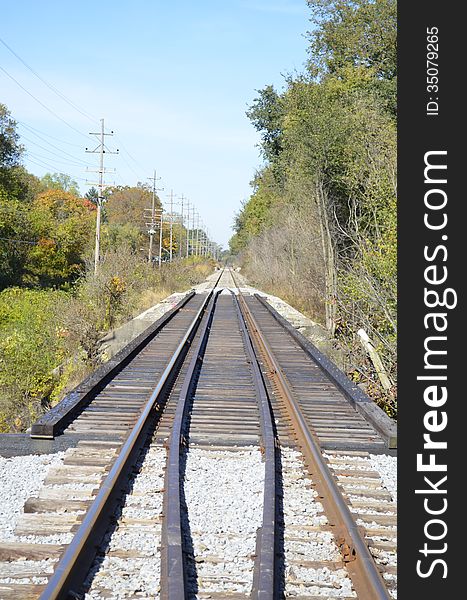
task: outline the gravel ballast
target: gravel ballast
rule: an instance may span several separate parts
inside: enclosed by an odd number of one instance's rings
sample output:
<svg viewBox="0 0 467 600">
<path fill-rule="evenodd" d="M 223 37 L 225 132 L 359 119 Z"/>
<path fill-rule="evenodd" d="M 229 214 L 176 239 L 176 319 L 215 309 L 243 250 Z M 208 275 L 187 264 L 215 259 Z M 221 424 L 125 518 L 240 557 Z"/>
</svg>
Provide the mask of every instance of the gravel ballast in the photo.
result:
<svg viewBox="0 0 467 600">
<path fill-rule="evenodd" d="M 331 469 L 345 470 L 346 476 L 338 475 L 339 483 L 344 489 L 350 503 L 349 507 L 357 523 L 372 541 L 369 545 L 370 552 L 378 565 L 385 569 L 382 576 L 389 585 L 389 593 L 393 598 L 397 598 L 397 578 L 394 572 L 397 567 L 397 554 L 396 550 L 397 532 L 395 521 L 397 517 L 397 457 L 385 455 L 356 455 L 334 454 L 330 452 L 323 455 L 329 460 Z M 395 549 L 390 551 L 376 547 L 379 542 L 393 544 Z M 378 477 L 365 477 L 365 472 L 376 472 Z M 352 483 L 346 482 L 352 472 L 355 474 Z M 374 492 L 378 494 L 375 498 Z"/>
<path fill-rule="evenodd" d="M 370 454 L 370 462 L 373 469 L 379 473 L 384 487 L 388 490 L 392 497 L 393 502 L 397 502 L 397 457 L 382 454 L 380 455 L 376 455 Z"/>
<path fill-rule="evenodd" d="M 107 536 L 105 551 L 100 553 L 94 563 L 88 576 L 86 600 L 96 600 L 102 598 L 111 598 L 115 600 L 138 597 L 151 598 L 159 597 L 160 583 L 160 557 L 162 505 L 164 482 L 164 470 L 166 462 L 166 452 L 164 448 L 150 447 L 144 459 L 144 464 L 131 483 L 131 489 L 127 495 L 115 530 Z"/>
<path fill-rule="evenodd" d="M 185 535 L 188 549 L 192 545 L 195 562 L 192 566 L 189 581 L 191 595 L 197 590 L 207 592 L 249 594 L 252 587 L 256 533 L 262 522 L 264 475 L 264 464 L 258 447 L 246 447 L 245 449 L 233 451 L 212 451 L 191 447 L 186 456 L 184 491 L 188 521 L 185 525 Z"/>
<path fill-rule="evenodd" d="M 14 531 L 19 517 L 23 512 L 24 504 L 29 497 L 36 497 L 46 477 L 49 469 L 60 466 L 63 462 L 64 452 L 52 454 L 19 456 L 8 458 L 0 458 L 0 542 L 15 540 Z"/>
<path fill-rule="evenodd" d="M 304 596 L 316 596 L 325 598 L 356 597 L 350 578 L 344 568 L 334 568 L 336 563 L 341 563 L 341 556 L 330 531 L 320 531 L 319 528 L 328 524 L 327 518 L 323 511 L 323 506 L 317 499 L 318 494 L 312 487 L 310 478 L 305 469 L 300 452 L 289 448 L 281 448 L 283 499 L 284 539 L 284 549 L 283 562 L 286 597 Z M 319 568 L 299 565 L 302 562 L 315 562 L 325 563 Z"/>
</svg>

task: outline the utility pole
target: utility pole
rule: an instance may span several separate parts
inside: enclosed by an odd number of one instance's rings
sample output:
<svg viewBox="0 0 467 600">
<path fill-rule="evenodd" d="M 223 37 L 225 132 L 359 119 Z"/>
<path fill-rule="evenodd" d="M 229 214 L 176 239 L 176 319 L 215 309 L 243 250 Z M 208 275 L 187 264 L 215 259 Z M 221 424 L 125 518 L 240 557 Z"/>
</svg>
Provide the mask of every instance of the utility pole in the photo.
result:
<svg viewBox="0 0 467 600">
<path fill-rule="evenodd" d="M 197 214 L 197 219 L 196 238 L 196 256 L 199 256 L 199 226 L 200 218 L 198 212 Z"/>
<path fill-rule="evenodd" d="M 195 207 L 193 204 L 192 211 L 192 219 L 191 238 L 191 243 L 192 255 L 196 254 L 195 253 Z"/>
<path fill-rule="evenodd" d="M 172 249 L 173 237 L 173 191 L 171 188 L 170 197 L 170 246 L 169 259 L 172 263 L 173 247 Z"/>
<path fill-rule="evenodd" d="M 163 232 L 163 210 L 161 207 L 160 222 L 159 245 L 159 268 L 161 268 L 162 256 L 162 252 Z"/>
<path fill-rule="evenodd" d="M 152 258 L 153 238 L 156 231 L 155 228 L 156 223 L 155 208 L 155 203 L 156 191 L 163 191 L 164 188 L 156 188 L 156 182 L 162 178 L 156 176 L 156 171 L 155 169 L 153 177 L 148 177 L 149 180 L 153 182 L 152 200 L 151 209 L 151 214 L 149 227 L 149 241 L 148 260 L 149 264 L 152 264 Z"/>
<path fill-rule="evenodd" d="M 190 202 L 191 201 L 187 200 L 187 218 L 186 237 L 186 256 L 188 259 L 189 255 L 189 235 L 190 215 Z"/>
<path fill-rule="evenodd" d="M 105 134 L 104 127 L 104 119 L 101 119 L 101 131 L 98 133 L 90 133 L 90 135 L 100 136 L 100 141 L 97 147 L 94 150 L 84 149 L 88 153 L 100 154 L 100 163 L 98 171 L 92 171 L 99 173 L 99 181 L 97 184 L 99 189 L 99 193 L 97 201 L 96 226 L 95 248 L 94 267 L 94 273 L 96 276 L 100 255 L 100 238 L 101 216 L 102 207 L 104 200 L 103 192 L 105 187 L 104 180 L 104 173 L 106 172 L 104 166 L 104 153 L 114 154 L 118 154 L 119 150 L 112 152 L 107 149 L 105 145 L 105 135 L 112 136 L 114 131 Z"/>
<path fill-rule="evenodd" d="M 201 256 L 205 257 L 206 239 L 206 235 L 204 229 L 205 225 L 203 221 L 201 224 Z"/>
<path fill-rule="evenodd" d="M 181 260 L 182 256 L 182 250 L 183 232 L 184 224 L 183 226 L 184 216 L 184 200 L 185 198 L 183 194 L 180 196 L 181 202 L 181 226 L 180 230 L 179 251 L 179 257 Z"/>
</svg>

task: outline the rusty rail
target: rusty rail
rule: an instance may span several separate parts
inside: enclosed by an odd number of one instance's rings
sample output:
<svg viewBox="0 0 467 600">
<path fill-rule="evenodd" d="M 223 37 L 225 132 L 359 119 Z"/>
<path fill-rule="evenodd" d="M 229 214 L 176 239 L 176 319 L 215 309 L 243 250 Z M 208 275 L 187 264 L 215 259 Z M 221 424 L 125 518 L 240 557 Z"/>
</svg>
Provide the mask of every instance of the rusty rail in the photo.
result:
<svg viewBox="0 0 467 600">
<path fill-rule="evenodd" d="M 397 427 L 393 420 L 355 384 L 349 380 L 345 374 L 328 358 L 283 317 L 260 295 L 255 293 L 255 297 L 261 304 L 289 334 L 337 387 L 352 406 L 371 424 L 386 443 L 389 449 L 397 449 Z"/>
<path fill-rule="evenodd" d="M 150 420 L 151 413 L 157 401 L 170 383 L 184 358 L 188 347 L 192 341 L 205 312 L 205 310 L 213 295 L 213 288 L 207 296 L 170 360 L 132 430 L 127 437 L 113 465 L 86 514 L 73 539 L 65 551 L 41 595 L 39 600 L 65 600 L 71 597 L 75 597 L 83 582 L 83 573 L 87 573 L 95 556 L 99 544 L 108 526 L 112 508 L 139 453 L 143 444 Z M 220 281 L 221 273 L 214 287 Z"/>
<path fill-rule="evenodd" d="M 192 392 L 197 370 L 202 361 L 208 338 L 217 298 L 217 293 L 210 301 L 205 322 L 200 331 L 200 338 L 191 360 L 178 398 L 170 440 L 166 476 L 164 507 L 166 513 L 162 533 L 161 599 L 166 600 L 184 600 L 186 596 L 186 573 L 184 563 L 180 500 L 180 449 L 183 438 L 183 423 L 186 413 L 188 400 Z M 275 537 L 276 491 L 275 455 L 276 445 L 268 397 L 254 351 L 238 301 L 234 294 L 238 319 L 248 358 L 252 369 L 259 412 L 265 465 L 264 497 L 262 526 L 257 534 L 257 555 L 255 563 L 253 586 L 251 598 L 255 600 L 271 600 L 276 597 L 275 555 L 276 547 Z"/>
<path fill-rule="evenodd" d="M 335 537 L 359 600 L 390 600 L 390 595 L 355 521 L 322 455 L 318 442 L 307 424 L 299 405 L 292 392 L 285 376 L 275 358 L 267 341 L 245 301 L 242 301 L 242 307 L 250 335 L 254 341 L 267 369 L 287 407 L 292 424 L 296 432 L 298 442 L 330 523 L 333 527 Z"/>
<path fill-rule="evenodd" d="M 193 290 L 184 296 L 175 307 L 169 310 L 122 349 L 111 359 L 100 366 L 74 388 L 55 406 L 33 424 L 31 430 L 30 438 L 47 439 L 52 439 L 60 433 L 108 382 L 146 346 L 172 319 L 191 299 L 195 294 Z"/>
<path fill-rule="evenodd" d="M 187 401 L 191 394 L 196 376 L 197 370 L 202 361 L 215 308 L 215 304 L 219 291 L 212 295 L 207 308 L 205 320 L 200 330 L 200 338 L 191 360 L 181 388 L 177 404 L 169 442 L 167 465 L 165 479 L 165 493 L 164 497 L 165 517 L 162 530 L 161 598 L 165 600 L 185 600 L 186 574 L 184 565 L 180 499 L 180 453 L 183 435 L 183 424 L 187 408 Z"/>
<path fill-rule="evenodd" d="M 276 545 L 276 443 L 271 414 L 269 400 L 263 379 L 240 305 L 244 305 L 243 295 L 239 294 L 240 302 L 235 294 L 233 294 L 246 351 L 253 373 L 256 394 L 260 416 L 260 422 L 265 463 L 265 474 L 263 498 L 263 510 L 262 525 L 257 536 L 256 557 L 253 581 L 253 587 L 251 595 L 252 600 L 270 600 L 276 597 L 277 586 L 275 565 Z"/>
</svg>

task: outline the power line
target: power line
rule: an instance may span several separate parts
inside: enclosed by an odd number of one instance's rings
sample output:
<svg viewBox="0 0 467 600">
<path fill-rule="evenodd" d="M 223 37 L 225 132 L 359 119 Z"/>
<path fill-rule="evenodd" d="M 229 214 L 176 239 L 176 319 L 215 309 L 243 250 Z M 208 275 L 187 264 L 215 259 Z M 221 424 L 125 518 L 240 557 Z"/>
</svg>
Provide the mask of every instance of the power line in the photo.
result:
<svg viewBox="0 0 467 600">
<path fill-rule="evenodd" d="M 141 171 L 140 174 L 141 174 L 145 173 L 146 169 L 138 162 L 126 148 L 122 141 L 121 137 L 119 135 L 115 134 L 116 139 L 118 142 L 120 147 L 128 156 L 135 164 Z M 129 165 L 127 161 L 124 161 L 127 165 L 133 172 L 139 178 L 139 174 Z"/>
<path fill-rule="evenodd" d="M 52 144 L 45 139 L 40 136 L 36 134 L 34 134 L 47 144 L 61 153 L 73 159 L 73 160 L 81 162 L 81 163 L 86 165 L 91 166 L 91 164 L 86 162 L 71 154 Z M 48 151 L 48 152 L 52 152 L 46 148 L 45 148 L 39 144 L 35 141 L 30 139 L 23 134 L 21 137 L 33 144 L 34 144 L 39 147 Z"/>
<path fill-rule="evenodd" d="M 137 173 L 125 158 L 123 155 L 121 156 L 123 160 L 128 167 L 134 174 L 136 177 L 138 181 L 140 178 L 139 174 Z"/>
<path fill-rule="evenodd" d="M 94 123 L 97 123 L 97 118 L 93 117 L 89 114 L 82 110 L 72 101 L 68 98 L 54 86 L 48 82 L 42 77 L 29 65 L 1 38 L 0 37 L 0 42 L 28 69 L 43 83 L 51 90 L 63 100 L 71 106 L 81 114 Z"/>
<path fill-rule="evenodd" d="M 77 144 L 57 138 L 47 133 L 33 127 L 27 124 L 22 121 L 16 119 L 16 122 L 27 129 L 32 133 L 47 143 L 50 143 L 38 134 L 41 134 L 60 143 L 82 149 L 82 144 Z"/>
<path fill-rule="evenodd" d="M 24 240 L 19 239 L 15 238 L 8 238 L 0 237 L 0 241 L 5 241 L 13 243 L 25 244 L 30 245 L 41 245 L 41 239 L 34 241 Z M 42 238 L 42 239 L 46 239 L 52 241 L 55 248 L 59 248 L 57 249 L 63 248 L 63 243 L 59 242 L 53 238 Z"/>
<path fill-rule="evenodd" d="M 125 187 L 132 187 L 130 186 L 129 186 L 127 181 L 123 179 L 120 173 L 118 172 L 116 172 L 116 175 L 117 177 L 120 181 L 124 188 Z"/>
<path fill-rule="evenodd" d="M 62 171 L 57 170 L 55 166 L 45 162 L 40 159 L 36 158 L 36 160 L 31 159 L 33 158 L 28 158 L 28 161 L 31 162 L 36 165 L 42 167 L 62 175 L 65 175 L 70 176 L 69 173 L 66 173 Z M 83 181 L 87 183 L 87 179 L 77 176 L 73 176 L 73 179 L 77 179 Z"/>
<path fill-rule="evenodd" d="M 32 144 L 45 151 L 59 158 L 67 160 L 66 156 L 69 156 L 72 160 L 64 164 L 68 164 L 70 162 L 74 162 L 76 166 L 94 166 L 90 163 L 88 163 L 63 151 L 62 152 L 65 156 L 63 156 L 54 152 L 32 140 L 23 135 L 22 138 L 28 141 Z M 61 150 L 58 148 L 59 152 Z M 29 154 L 29 151 L 26 152 Z M 54 147 L 56 146 L 51 146 Z"/>
<path fill-rule="evenodd" d="M 78 167 L 81 169 L 83 168 L 83 163 L 74 162 L 63 157 L 59 157 L 59 159 L 52 157 L 47 156 L 43 156 L 34 152 L 27 150 L 26 154 L 28 158 L 31 157 L 37 160 L 48 161 L 52 161 L 57 164 L 75 168 Z M 54 152 L 54 156 L 58 156 Z M 92 166 L 90 165 L 84 165 L 85 166 Z M 60 158 L 65 158 L 61 160 Z"/>
<path fill-rule="evenodd" d="M 44 108 L 51 114 L 77 133 L 88 139 L 87 136 L 70 124 L 51 109 L 44 104 L 44 103 L 37 98 L 30 92 L 20 83 L 1 66 L 0 65 L 0 70 L 2 71 L 12 80 L 24 91 Z"/>
</svg>

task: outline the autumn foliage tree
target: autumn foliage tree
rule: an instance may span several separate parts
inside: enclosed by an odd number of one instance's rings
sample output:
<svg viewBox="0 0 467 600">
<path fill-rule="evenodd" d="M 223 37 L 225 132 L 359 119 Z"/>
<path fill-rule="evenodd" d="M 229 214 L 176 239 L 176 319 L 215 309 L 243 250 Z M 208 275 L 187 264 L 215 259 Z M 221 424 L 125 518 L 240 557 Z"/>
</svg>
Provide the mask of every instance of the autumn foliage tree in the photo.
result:
<svg viewBox="0 0 467 600">
<path fill-rule="evenodd" d="M 26 265 L 25 282 L 45 285 L 60 285 L 77 277 L 82 271 L 84 263 L 84 253 L 90 242 L 94 225 L 96 206 L 87 199 L 79 198 L 70 192 L 52 189 L 38 195 L 31 205 L 31 224 L 37 241 L 30 251 Z"/>
</svg>

